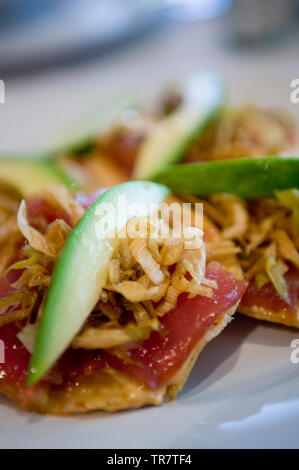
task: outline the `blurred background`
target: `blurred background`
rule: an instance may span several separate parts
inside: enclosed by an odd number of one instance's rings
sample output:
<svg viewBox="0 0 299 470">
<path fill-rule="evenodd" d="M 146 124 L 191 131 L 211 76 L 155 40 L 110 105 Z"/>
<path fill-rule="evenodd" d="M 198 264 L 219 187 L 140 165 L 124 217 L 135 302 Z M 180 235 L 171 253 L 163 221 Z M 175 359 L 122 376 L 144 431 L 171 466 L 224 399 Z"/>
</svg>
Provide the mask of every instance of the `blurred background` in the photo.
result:
<svg viewBox="0 0 299 470">
<path fill-rule="evenodd" d="M 299 76 L 298 64 L 299 56 L 299 0 L 42 0 L 0 0 L 0 77 L 5 83 L 5 105 L 0 104 L 0 152 L 26 152 L 41 151 L 51 148 L 64 139 L 68 127 L 90 110 L 99 108 L 103 103 L 128 93 L 139 93 L 149 99 L 163 83 L 179 78 L 197 68 L 213 68 L 226 78 L 234 100 L 258 99 L 269 103 L 274 100 L 288 101 L 289 82 Z M 276 97 L 277 81 L 285 85 L 285 96 Z"/>
</svg>

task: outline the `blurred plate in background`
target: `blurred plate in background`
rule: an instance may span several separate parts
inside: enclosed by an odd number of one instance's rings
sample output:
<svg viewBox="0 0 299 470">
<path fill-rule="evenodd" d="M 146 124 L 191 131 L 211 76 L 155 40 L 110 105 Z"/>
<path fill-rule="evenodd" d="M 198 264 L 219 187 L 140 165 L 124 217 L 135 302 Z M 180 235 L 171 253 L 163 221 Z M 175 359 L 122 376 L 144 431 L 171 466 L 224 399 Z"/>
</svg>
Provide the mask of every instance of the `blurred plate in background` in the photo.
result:
<svg viewBox="0 0 299 470">
<path fill-rule="evenodd" d="M 111 46 L 123 44 L 130 38 L 135 38 L 139 35 L 169 21 L 196 21 L 214 18 L 224 13 L 231 5 L 231 0 L 57 0 L 0 0 L 0 61 L 2 72 L 49 63 L 55 63 L 82 56 L 93 51 L 99 53 Z"/>
<path fill-rule="evenodd" d="M 82 54 L 88 49 L 95 46 L 105 47 L 106 46 L 143 31 L 158 22 L 158 12 L 154 7 L 156 2 L 133 0 L 128 1 L 120 0 L 66 0 L 58 2 L 57 0 L 48 0 L 41 3 L 35 0 L 28 0 L 20 5 L 20 0 L 13 0 L 11 4 L 7 6 L 7 0 L 0 0 L 0 54 L 1 68 L 6 69 L 13 67 L 28 66 L 47 61 L 58 61 L 66 57 Z"/>
</svg>

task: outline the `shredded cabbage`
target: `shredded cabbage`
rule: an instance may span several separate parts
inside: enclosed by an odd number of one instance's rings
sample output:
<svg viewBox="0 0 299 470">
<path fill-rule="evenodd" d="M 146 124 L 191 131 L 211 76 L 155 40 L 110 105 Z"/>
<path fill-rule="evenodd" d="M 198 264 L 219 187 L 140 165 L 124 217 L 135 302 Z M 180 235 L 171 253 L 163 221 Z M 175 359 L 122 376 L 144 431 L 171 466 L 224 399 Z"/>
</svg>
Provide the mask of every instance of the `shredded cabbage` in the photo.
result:
<svg viewBox="0 0 299 470">
<path fill-rule="evenodd" d="M 289 189 L 287 190 L 277 191 L 275 192 L 276 196 L 282 205 L 292 210 L 292 228 L 294 235 L 299 235 L 299 190 L 295 189 Z"/>
<path fill-rule="evenodd" d="M 23 329 L 18 332 L 17 337 L 27 350 L 32 354 L 34 349 L 35 340 L 38 328 L 38 324 L 32 324 L 28 323 Z"/>
<path fill-rule="evenodd" d="M 40 233 L 34 228 L 30 226 L 27 217 L 26 204 L 24 200 L 20 204 L 17 217 L 19 229 L 28 242 L 31 247 L 32 248 L 51 257 L 55 257 L 55 253 L 50 250 L 44 236 Z"/>
<path fill-rule="evenodd" d="M 22 320 L 30 316 L 36 300 L 37 296 L 37 291 L 23 291 L 12 294 L 0 299 L 0 326 L 17 321 L 18 320 Z"/>
<path fill-rule="evenodd" d="M 34 265 L 37 263 L 40 257 L 40 253 L 35 250 L 30 248 L 30 247 L 25 246 L 22 251 L 29 256 L 28 257 L 28 258 L 24 260 L 15 262 L 11 265 L 4 271 L 4 275 L 6 275 L 12 270 L 21 270 Z"/>
<path fill-rule="evenodd" d="M 51 204 L 63 208 L 67 214 L 69 214 L 73 227 L 79 221 L 84 213 L 84 209 L 78 204 L 72 194 L 65 186 L 59 185 L 52 185 L 43 189 L 42 196 Z"/>
<path fill-rule="evenodd" d="M 159 331 L 159 321 L 155 318 L 153 319 L 149 319 L 146 323 L 138 324 L 130 323 L 124 327 L 111 329 L 105 328 L 91 328 L 87 329 L 74 339 L 71 346 L 75 348 L 92 349 L 104 349 L 111 348 L 133 342 L 140 342 L 148 339 L 152 331 Z"/>
<path fill-rule="evenodd" d="M 178 297 L 183 292 L 187 292 L 189 296 L 202 295 L 210 297 L 217 286 L 216 282 L 205 279 L 206 258 L 205 245 L 203 241 L 203 233 L 199 228 L 189 227 L 189 231 L 200 240 L 200 248 L 189 248 L 190 239 L 187 227 L 180 239 L 173 236 L 173 229 L 161 218 L 154 222 L 146 218 L 135 217 L 131 226 L 137 227 L 145 224 L 147 238 L 141 238 L 136 230 L 127 231 L 128 237 L 119 239 L 119 244 L 109 265 L 107 284 L 103 290 L 97 304 L 87 319 L 82 330 L 73 341 L 72 348 L 101 349 L 130 346 L 148 338 L 153 330 L 161 332 L 159 319 L 176 306 Z M 37 325 L 42 314 L 43 304 L 51 278 L 55 259 L 70 233 L 71 227 L 63 220 L 56 220 L 43 229 L 42 234 L 30 225 L 27 215 L 26 202 L 22 201 L 18 210 L 17 219 L 20 232 L 28 242 L 23 251 L 28 257 L 24 260 L 18 261 L 7 267 L 5 274 L 13 270 L 23 270 L 21 275 L 11 286 L 19 291 L 0 300 L 0 307 L 4 312 L 5 321 L 28 318 L 28 323 L 19 333 L 18 337 L 27 349 L 32 353 Z M 42 197 L 55 206 L 62 207 L 68 214 L 73 225 L 81 217 L 83 210 L 69 191 L 59 187 L 51 187 L 43 190 Z M 225 249 L 233 253 L 235 249 L 231 241 L 225 241 Z M 40 299 L 39 288 L 45 288 Z M 149 237 L 155 232 L 155 238 Z M 10 314 L 5 312 L 10 308 Z M 166 228 L 169 235 L 165 235 Z"/>
<path fill-rule="evenodd" d="M 287 303 L 290 302 L 288 290 L 286 282 L 283 276 L 285 272 L 284 266 L 279 265 L 276 261 L 274 257 L 269 257 L 266 262 L 265 270 L 268 276 L 275 288 L 280 297 Z"/>
</svg>

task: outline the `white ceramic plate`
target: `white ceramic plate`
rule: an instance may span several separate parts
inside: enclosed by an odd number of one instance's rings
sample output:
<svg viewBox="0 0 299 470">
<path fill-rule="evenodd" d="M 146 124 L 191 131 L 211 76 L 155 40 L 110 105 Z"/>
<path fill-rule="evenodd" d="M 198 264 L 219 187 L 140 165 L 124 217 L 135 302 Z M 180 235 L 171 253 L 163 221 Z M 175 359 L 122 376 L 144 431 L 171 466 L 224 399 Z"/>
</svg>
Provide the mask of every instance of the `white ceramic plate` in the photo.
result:
<svg viewBox="0 0 299 470">
<path fill-rule="evenodd" d="M 176 402 L 157 408 L 152 407 L 109 415 L 104 413 L 93 413 L 82 417 L 58 418 L 24 414 L 3 398 L 0 402 L 0 447 L 5 448 L 27 447 L 46 448 L 159 448 L 298 447 L 299 395 L 299 364 L 292 364 L 290 360 L 290 342 L 299 337 L 298 330 L 255 321 L 237 314 L 235 319 L 218 338 L 209 344 L 200 356 L 183 391 Z M 98 85 L 89 86 L 84 99 L 78 98 L 77 105 L 72 102 L 71 96 L 75 97 L 75 84 L 72 95 L 67 88 L 60 85 L 48 89 L 41 83 L 39 88 L 27 87 L 26 91 L 15 90 L 13 97 L 14 103 L 8 104 L 7 113 L 0 115 L 1 128 L 4 132 L 0 150 L 24 150 L 43 147 L 43 140 L 51 141 L 61 122 L 70 122 L 70 116 L 86 109 L 86 105 L 93 103 L 98 90 Z M 295 78 L 290 68 L 285 74 L 277 74 L 277 66 L 272 69 L 238 69 L 238 74 L 229 73 L 228 66 L 222 70 L 228 80 L 231 96 L 234 102 L 254 101 L 291 108 L 294 113 L 298 109 L 289 101 L 290 79 Z M 17 115 L 20 110 L 24 116 L 29 109 L 32 117 L 21 122 Z M 41 97 L 46 99 L 43 103 L 44 108 L 41 114 L 37 104 Z M 64 99 L 69 100 L 71 109 L 60 105 Z M 148 91 L 154 87 L 153 83 L 146 83 Z M 50 98 L 55 95 L 57 100 L 54 105 Z M 52 111 L 45 116 L 46 109 Z M 69 94 L 65 99 L 64 91 Z M 55 115 L 55 107 L 59 114 Z"/>
</svg>

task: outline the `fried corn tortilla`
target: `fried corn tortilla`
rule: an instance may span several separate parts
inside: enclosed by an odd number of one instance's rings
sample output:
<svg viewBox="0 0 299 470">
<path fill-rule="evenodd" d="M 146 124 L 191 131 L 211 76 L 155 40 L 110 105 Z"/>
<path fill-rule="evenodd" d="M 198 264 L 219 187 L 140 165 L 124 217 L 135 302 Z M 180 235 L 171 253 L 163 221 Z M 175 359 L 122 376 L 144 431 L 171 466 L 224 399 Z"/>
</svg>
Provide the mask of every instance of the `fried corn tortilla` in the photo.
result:
<svg viewBox="0 0 299 470">
<path fill-rule="evenodd" d="M 121 275 L 125 279 L 130 278 L 134 261 L 122 258 L 119 265 L 117 258 L 111 261 L 109 284 L 97 307 L 74 342 L 46 377 L 34 387 L 27 387 L 26 380 L 32 338 L 24 333 L 35 327 L 35 323 L 42 313 L 42 307 L 51 276 L 51 268 L 56 255 L 87 204 L 88 196 L 72 201 L 70 195 L 56 188 L 44 190 L 43 194 L 26 202 L 28 220 L 25 228 L 21 227 L 27 238 L 25 252 L 19 231 L 13 230 L 17 238 L 11 237 L 14 250 L 18 249 L 18 255 L 14 254 L 6 265 L 1 277 L 0 288 L 1 297 L 0 334 L 6 345 L 6 363 L 0 366 L 0 391 L 26 410 L 58 415 L 84 413 L 93 410 L 115 411 L 151 405 L 158 405 L 175 398 L 184 385 L 199 354 L 206 344 L 219 334 L 231 320 L 246 287 L 246 283 L 242 279 L 242 271 L 235 255 L 236 248 L 232 242 L 225 243 L 223 253 L 223 238 L 215 226 L 208 218 L 204 218 L 204 237 L 207 255 L 206 285 L 197 285 L 192 278 L 184 281 L 193 294 L 183 294 L 178 301 L 160 293 L 157 302 L 135 300 L 137 282 L 147 286 L 142 295 L 151 291 L 152 282 L 141 272 L 139 280 L 133 277 L 134 289 L 123 294 L 113 291 L 115 277 Z M 93 344 L 86 344 L 86 332 L 93 332 L 100 342 L 106 327 L 111 332 L 110 327 L 132 335 L 133 344 L 126 350 L 112 342 L 109 349 L 93 349 Z M 160 262 L 160 268 L 168 280 L 168 286 L 180 286 L 174 272 L 169 279 L 165 264 L 181 259 L 182 248 L 177 244 L 167 246 L 161 243 L 164 262 Z M 126 329 L 119 324 L 124 305 L 127 313 L 133 310 L 135 317 L 134 326 L 129 322 Z M 148 365 L 156 353 L 157 345 L 161 346 L 158 353 L 165 370 L 151 369 Z M 174 355 L 175 367 L 166 360 L 162 353 L 169 341 L 174 341 L 171 351 Z M 137 334 L 145 339 L 136 342 L 135 325 L 140 326 L 145 314 L 151 311 L 152 315 L 160 315 L 146 320 L 145 325 Z M 140 260 L 140 246 L 130 241 L 130 252 L 123 253 Z M 198 333 L 181 352 L 182 339 L 198 327 Z M 2 313 L 8 299 L 16 302 L 7 315 Z M 157 262 L 148 275 L 154 278 Z M 214 259 L 213 250 L 218 243 L 219 248 Z M 151 255 L 159 255 L 152 246 Z M 201 305 L 207 312 L 196 311 Z M 22 297 L 24 286 L 28 297 Z M 121 265 L 128 262 L 126 272 Z M 163 330 L 156 331 L 158 322 Z M 20 321 L 20 309 L 24 315 Z M 85 347 L 78 348 L 78 342 Z M 149 309 L 139 308 L 145 305 Z M 7 317 L 13 320 L 8 323 Z"/>
<path fill-rule="evenodd" d="M 217 324 L 210 328 L 191 353 L 181 369 L 175 375 L 167 386 L 163 386 L 155 390 L 151 390 L 124 374 L 109 367 L 99 372 L 81 379 L 79 384 L 60 386 L 49 384 L 33 391 L 29 390 L 21 395 L 15 386 L 0 385 L 0 393 L 5 395 L 23 409 L 27 411 L 33 411 L 44 414 L 59 415 L 79 414 L 97 410 L 112 412 L 129 409 L 139 408 L 146 405 L 160 405 L 169 400 L 173 400 L 182 389 L 200 353 L 207 343 L 216 337 L 229 324 L 237 308 L 237 304 L 218 319 Z"/>
<path fill-rule="evenodd" d="M 295 327 L 299 327 L 299 261 L 298 214 L 299 202 L 297 190 L 277 191 L 275 197 L 253 201 L 245 201 L 231 195 L 213 195 L 206 204 L 206 211 L 214 220 L 226 240 L 235 241 L 239 248 L 238 258 L 246 279 L 249 285 L 238 308 L 239 312 L 260 320 L 263 320 Z"/>
<path fill-rule="evenodd" d="M 206 202 L 206 212 L 216 224 L 225 240 L 235 241 L 240 249 L 238 257 L 246 278 L 249 282 L 249 286 L 239 306 L 238 311 L 254 318 L 295 327 L 299 327 L 299 293 L 298 219 L 299 207 L 297 190 L 289 190 L 277 192 L 276 197 L 257 201 L 245 201 L 230 195 L 215 195 Z M 265 110 L 254 107 L 245 107 L 238 109 L 230 109 L 219 115 L 204 135 L 200 136 L 189 149 L 185 158 L 186 162 L 206 161 L 267 155 L 293 154 L 298 147 L 298 133 L 292 117 L 280 110 Z"/>
<path fill-rule="evenodd" d="M 275 198 L 247 204 L 250 215 L 250 222 L 243 239 L 246 254 L 241 261 L 246 276 L 249 282 L 249 287 L 239 307 L 240 312 L 257 319 L 299 328 L 299 281 L 298 224 L 297 220 L 298 208 L 298 195 L 296 190 L 287 190 L 285 191 L 277 191 Z"/>
</svg>

